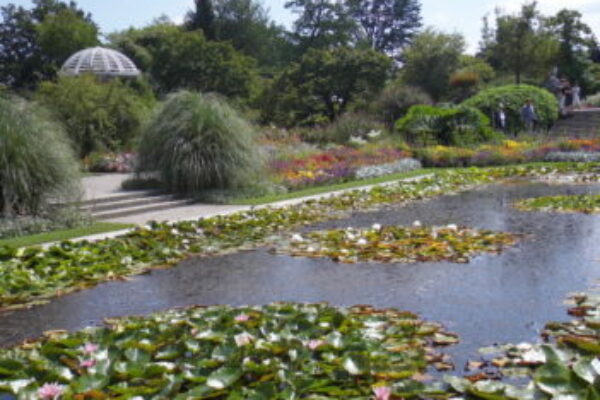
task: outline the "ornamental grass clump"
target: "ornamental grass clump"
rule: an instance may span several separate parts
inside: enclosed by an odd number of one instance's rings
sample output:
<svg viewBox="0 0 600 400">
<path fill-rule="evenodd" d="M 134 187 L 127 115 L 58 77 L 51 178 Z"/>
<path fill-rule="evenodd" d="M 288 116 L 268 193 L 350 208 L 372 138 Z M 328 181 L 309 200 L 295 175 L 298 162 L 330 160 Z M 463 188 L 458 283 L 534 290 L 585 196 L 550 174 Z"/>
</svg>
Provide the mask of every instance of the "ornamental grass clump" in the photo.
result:
<svg viewBox="0 0 600 400">
<path fill-rule="evenodd" d="M 263 167 L 262 157 L 255 143 L 255 132 L 251 125 L 223 100 L 216 96 L 186 91 L 181 91 L 171 95 L 154 117 L 144 133 L 139 150 L 138 173 L 157 173 L 159 179 L 168 191 L 184 195 L 196 196 L 208 189 L 229 189 L 243 187 L 256 182 Z"/>
<path fill-rule="evenodd" d="M 47 209 L 50 201 L 73 201 L 79 193 L 79 178 L 78 165 L 62 128 L 47 118 L 45 111 L 32 104 L 16 98 L 0 98 L 0 214 L 5 217 L 20 215 L 38 215 Z"/>
</svg>

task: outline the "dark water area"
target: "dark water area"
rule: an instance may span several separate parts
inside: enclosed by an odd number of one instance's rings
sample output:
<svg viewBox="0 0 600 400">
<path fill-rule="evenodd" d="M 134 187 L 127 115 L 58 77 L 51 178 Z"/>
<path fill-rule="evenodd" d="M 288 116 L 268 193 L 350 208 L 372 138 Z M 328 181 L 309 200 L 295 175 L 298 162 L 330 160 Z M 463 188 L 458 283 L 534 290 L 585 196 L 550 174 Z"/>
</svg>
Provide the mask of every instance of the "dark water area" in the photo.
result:
<svg viewBox="0 0 600 400">
<path fill-rule="evenodd" d="M 92 325 L 100 325 L 105 317 L 141 315 L 170 308 L 198 304 L 260 305 L 276 301 L 312 302 L 327 301 L 334 305 L 371 304 L 378 307 L 392 307 L 415 312 L 425 319 L 442 323 L 447 329 L 460 335 L 461 344 L 448 349 L 460 369 L 468 357 L 477 358 L 476 349 L 497 343 L 516 343 L 536 340 L 542 327 L 550 320 L 568 320 L 563 302 L 571 292 L 589 290 L 600 278 L 600 216 L 594 215 L 523 212 L 513 209 L 510 205 L 521 198 L 565 194 L 600 193 L 600 185 L 550 185 L 543 183 L 513 183 L 488 186 L 454 196 L 446 196 L 402 207 L 391 207 L 377 212 L 357 213 L 348 219 L 321 224 L 312 228 L 365 227 L 374 224 L 411 224 L 417 219 L 425 225 L 459 224 L 477 228 L 527 234 L 519 244 L 500 255 L 486 255 L 475 257 L 470 264 L 435 263 L 407 264 L 365 264 L 343 265 L 324 259 L 311 259 L 272 255 L 266 249 L 207 259 L 189 259 L 173 269 L 156 271 L 132 278 L 130 282 L 110 282 L 91 289 L 55 299 L 47 305 L 0 316 L 0 345 L 9 346 L 28 338 L 40 336 L 43 331 L 55 329 L 75 330 Z"/>
</svg>

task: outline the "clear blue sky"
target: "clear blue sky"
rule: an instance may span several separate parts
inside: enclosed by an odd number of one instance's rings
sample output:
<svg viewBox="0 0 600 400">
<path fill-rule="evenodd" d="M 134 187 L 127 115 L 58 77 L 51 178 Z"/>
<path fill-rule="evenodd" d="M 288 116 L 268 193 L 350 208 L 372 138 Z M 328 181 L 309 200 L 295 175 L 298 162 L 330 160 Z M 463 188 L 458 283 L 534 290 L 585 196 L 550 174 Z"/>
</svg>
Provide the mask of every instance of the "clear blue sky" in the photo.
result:
<svg viewBox="0 0 600 400">
<path fill-rule="evenodd" d="M 153 19 L 165 14 L 175 21 L 181 21 L 188 10 L 192 8 L 193 0 L 77 0 L 80 7 L 92 13 L 95 20 L 100 26 L 104 34 L 134 26 L 139 27 L 150 23 Z M 498 6 L 508 11 L 513 11 L 518 9 L 524 0 L 422 0 L 423 8 L 422 12 L 425 24 L 444 31 L 462 33 L 466 38 L 471 52 L 475 51 L 480 38 L 481 18 L 487 13 L 492 14 L 494 9 Z M 538 0 L 541 10 L 545 13 L 553 13 L 564 7 L 576 9 L 583 13 L 585 21 L 600 35 L 600 0 Z M 283 6 L 286 0 L 263 0 L 263 4 L 271 11 L 271 18 L 290 27 L 293 17 Z M 0 4 L 13 3 L 29 7 L 31 0 L 0 0 Z"/>
</svg>

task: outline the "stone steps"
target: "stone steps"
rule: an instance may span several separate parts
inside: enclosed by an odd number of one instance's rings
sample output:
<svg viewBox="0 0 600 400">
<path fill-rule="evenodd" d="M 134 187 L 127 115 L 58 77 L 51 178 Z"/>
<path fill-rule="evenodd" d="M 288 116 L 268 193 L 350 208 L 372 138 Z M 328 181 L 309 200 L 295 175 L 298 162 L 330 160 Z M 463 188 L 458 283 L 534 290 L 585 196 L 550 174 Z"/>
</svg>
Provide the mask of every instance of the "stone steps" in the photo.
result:
<svg viewBox="0 0 600 400">
<path fill-rule="evenodd" d="M 98 220 L 107 220 L 169 209 L 190 205 L 190 201 L 186 199 L 178 199 L 168 195 L 164 195 L 151 192 L 140 192 L 132 194 L 118 195 L 96 199 L 86 200 L 79 205 L 82 211 L 90 213 L 92 217 Z"/>
<path fill-rule="evenodd" d="M 589 110 L 580 110 L 576 111 L 569 117 L 558 121 L 551 130 L 551 134 L 562 135 L 579 136 L 600 135 L 600 109 L 591 109 Z"/>
</svg>

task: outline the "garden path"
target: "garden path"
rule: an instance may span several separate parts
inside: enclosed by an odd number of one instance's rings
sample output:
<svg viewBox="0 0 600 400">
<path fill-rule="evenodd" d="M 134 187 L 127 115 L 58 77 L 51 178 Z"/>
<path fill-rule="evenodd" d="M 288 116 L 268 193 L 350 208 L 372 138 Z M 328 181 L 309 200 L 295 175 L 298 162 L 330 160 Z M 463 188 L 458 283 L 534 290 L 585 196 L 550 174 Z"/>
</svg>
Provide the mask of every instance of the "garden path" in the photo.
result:
<svg viewBox="0 0 600 400">
<path fill-rule="evenodd" d="M 219 215 L 223 215 L 251 209 L 253 206 L 233 205 L 201 204 L 197 203 L 168 209 L 123 217 L 109 219 L 109 221 L 114 222 L 144 225 L 151 221 L 168 221 L 173 222 L 203 218 Z M 102 174 L 83 178 L 84 193 L 84 200 L 108 198 L 129 193 L 121 190 L 121 183 L 128 178 L 129 174 Z M 358 189 L 367 190 L 375 186 L 396 184 L 398 180 L 375 185 L 370 185 L 299 198 L 268 204 L 260 207 L 282 207 L 297 204 L 306 201 L 331 196 Z M 89 236 L 76 239 L 94 241 L 121 235 L 129 230 L 111 232 Z M 425 174 L 416 177 L 404 179 L 399 181 L 410 181 L 422 179 L 432 174 Z"/>
</svg>

